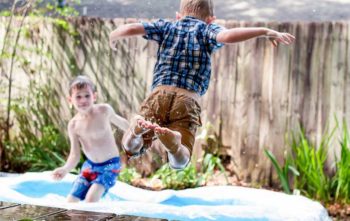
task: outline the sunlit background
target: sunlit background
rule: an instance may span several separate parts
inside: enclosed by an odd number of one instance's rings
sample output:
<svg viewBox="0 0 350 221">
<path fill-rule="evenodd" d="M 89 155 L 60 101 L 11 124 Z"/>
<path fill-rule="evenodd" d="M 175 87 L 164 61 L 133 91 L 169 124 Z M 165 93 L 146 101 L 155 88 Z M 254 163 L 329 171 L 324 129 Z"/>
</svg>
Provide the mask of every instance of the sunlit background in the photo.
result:
<svg viewBox="0 0 350 221">
<path fill-rule="evenodd" d="M 227 19 L 251 21 L 264 21 L 268 20 L 289 21 L 305 20 L 309 21 L 346 20 L 350 19 L 350 0 L 260 0 L 247 0 L 243 1 L 237 0 L 215 0 L 215 13 L 219 19 Z M 119 17 L 146 18 L 170 18 L 175 16 L 174 12 L 178 9 L 179 1 L 173 0 L 84 0 L 80 0 L 79 4 L 72 3 L 72 1 L 63 0 L 59 0 L 63 5 L 68 4 L 78 10 L 81 15 L 109 18 Z M 11 7 L 13 0 L 0 0 L 0 10 Z"/>
</svg>

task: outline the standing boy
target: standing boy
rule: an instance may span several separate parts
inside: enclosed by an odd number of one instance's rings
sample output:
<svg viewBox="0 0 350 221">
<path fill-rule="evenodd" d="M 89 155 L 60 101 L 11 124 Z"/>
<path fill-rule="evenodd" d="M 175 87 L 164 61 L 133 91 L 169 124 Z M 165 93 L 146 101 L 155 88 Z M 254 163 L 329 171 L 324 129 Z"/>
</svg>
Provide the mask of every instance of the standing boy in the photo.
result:
<svg viewBox="0 0 350 221">
<path fill-rule="evenodd" d="M 120 168 L 120 163 L 119 152 L 113 134 L 111 124 L 116 126 L 125 131 L 129 125 L 127 120 L 116 114 L 111 106 L 107 104 L 95 104 L 96 98 L 95 86 L 89 78 L 85 76 L 78 76 L 70 83 L 68 100 L 74 107 L 77 113 L 68 123 L 68 133 L 71 149 L 65 165 L 54 170 L 52 175 L 54 179 L 59 180 L 63 178 L 66 174 L 76 167 L 80 160 L 81 148 L 87 159 L 82 166 L 81 173 L 75 181 L 72 190 L 68 197 L 68 202 L 76 202 L 82 200 L 89 202 L 96 202 L 115 184 Z"/>
<path fill-rule="evenodd" d="M 196 128 L 201 125 L 200 113 L 201 109 L 198 103 L 199 98 L 206 93 L 209 84 L 211 72 L 211 54 L 226 43 L 233 43 L 243 41 L 260 36 L 267 36 L 276 47 L 279 42 L 288 45 L 294 41 L 294 36 L 288 33 L 282 33 L 266 28 L 259 27 L 226 29 L 212 23 L 215 19 L 212 0 L 181 0 L 180 13 L 176 13 L 176 23 L 160 19 L 154 22 L 133 23 L 120 26 L 110 34 L 110 46 L 114 49 L 117 40 L 128 37 L 142 35 L 146 39 L 155 41 L 159 44 L 152 85 L 152 92 L 141 105 L 140 114 L 132 119 L 130 127 L 124 135 L 122 142 L 124 150 L 131 156 L 138 155 L 151 146 L 153 138 L 158 138 L 167 152 L 170 166 L 175 169 L 182 169 L 189 163 L 195 139 Z"/>
</svg>

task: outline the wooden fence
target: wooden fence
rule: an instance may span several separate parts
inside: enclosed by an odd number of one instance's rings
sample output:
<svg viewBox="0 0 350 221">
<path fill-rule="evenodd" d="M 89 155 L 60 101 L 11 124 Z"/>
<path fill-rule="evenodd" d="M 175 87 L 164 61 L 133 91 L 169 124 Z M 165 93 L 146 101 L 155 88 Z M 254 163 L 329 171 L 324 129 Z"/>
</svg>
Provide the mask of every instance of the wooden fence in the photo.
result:
<svg viewBox="0 0 350 221">
<path fill-rule="evenodd" d="M 263 152 L 264 148 L 271 150 L 281 162 L 288 147 L 286 136 L 292 131 L 297 131 L 300 123 L 313 141 L 319 143 L 327 124 L 331 129 L 335 124 L 335 116 L 340 120 L 345 119 L 350 122 L 350 84 L 350 22 L 326 22 L 322 23 L 304 22 L 282 23 L 273 22 L 265 23 L 255 23 L 232 21 L 217 21 L 226 27 L 263 26 L 291 33 L 296 36 L 295 44 L 291 46 L 280 45 L 276 49 L 266 38 L 259 38 L 240 43 L 228 45 L 213 55 L 211 83 L 208 91 L 201 100 L 203 126 L 209 121 L 214 127 L 214 131 L 220 138 L 222 147 L 226 147 L 239 177 L 245 180 L 265 182 L 275 178 L 273 169 Z M 24 62 L 19 59 L 15 60 L 14 75 L 14 82 L 17 86 L 13 93 L 17 96 L 25 94 L 29 79 L 39 79 L 50 84 L 57 92 L 55 99 L 60 100 L 60 107 L 50 107 L 54 117 L 63 130 L 71 116 L 71 112 L 65 99 L 69 79 L 80 72 L 89 75 L 97 85 L 101 102 L 109 102 L 118 113 L 128 118 L 137 111 L 139 104 L 150 90 L 152 71 L 156 58 L 157 45 L 139 37 L 118 42 L 117 51 L 111 51 L 108 44 L 108 36 L 111 30 L 120 24 L 136 21 L 132 19 L 104 20 L 84 17 L 68 21 L 72 27 L 63 27 L 49 19 L 45 20 L 26 20 L 27 30 L 22 33 L 16 55 L 29 60 Z M 10 59 L 2 59 L 2 77 L 1 84 L 5 84 L 9 67 Z M 3 40 L 8 19 L 0 18 L 0 35 Z M 0 48 L 13 47 L 0 40 Z M 338 145 L 333 145 L 330 153 L 338 152 Z M 1 99 L 7 98 L 6 91 L 2 92 Z M 11 24 L 13 29 L 19 22 Z"/>
</svg>

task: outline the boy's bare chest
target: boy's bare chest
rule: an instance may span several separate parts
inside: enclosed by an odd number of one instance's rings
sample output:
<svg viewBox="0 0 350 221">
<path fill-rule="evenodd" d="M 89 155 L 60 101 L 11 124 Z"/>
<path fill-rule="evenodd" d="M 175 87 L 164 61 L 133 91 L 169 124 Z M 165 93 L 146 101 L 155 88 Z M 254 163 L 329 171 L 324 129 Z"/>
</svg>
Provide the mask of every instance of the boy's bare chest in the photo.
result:
<svg viewBox="0 0 350 221">
<path fill-rule="evenodd" d="M 76 126 L 76 132 L 81 138 L 88 139 L 98 139 L 107 135 L 111 129 L 111 127 L 107 119 L 101 118 L 97 118 L 83 121 L 79 121 Z"/>
</svg>

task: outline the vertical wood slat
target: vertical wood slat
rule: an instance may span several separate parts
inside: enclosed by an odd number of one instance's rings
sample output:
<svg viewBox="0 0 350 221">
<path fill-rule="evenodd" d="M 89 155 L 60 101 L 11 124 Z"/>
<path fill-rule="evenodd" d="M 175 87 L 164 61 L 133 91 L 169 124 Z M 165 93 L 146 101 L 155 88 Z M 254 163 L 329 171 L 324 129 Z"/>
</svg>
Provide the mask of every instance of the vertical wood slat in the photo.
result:
<svg viewBox="0 0 350 221">
<path fill-rule="evenodd" d="M 212 123 L 216 133 L 221 136 L 223 145 L 231 147 L 229 153 L 236 164 L 240 177 L 246 180 L 257 181 L 265 181 L 271 178 L 271 164 L 264 155 L 263 149 L 271 149 L 280 161 L 288 147 L 286 139 L 290 131 L 299 129 L 299 122 L 304 127 L 307 135 L 318 144 L 325 129 L 335 127 L 335 114 L 340 122 L 344 117 L 349 125 L 350 119 L 350 95 L 350 67 L 349 63 L 350 53 L 349 39 L 350 37 L 349 22 L 327 22 L 321 23 L 309 22 L 279 23 L 275 22 L 259 23 L 228 21 L 218 21 L 227 27 L 258 26 L 266 26 L 283 31 L 288 31 L 296 36 L 296 43 L 290 46 L 281 45 L 274 49 L 266 39 L 260 38 L 225 46 L 213 55 L 211 83 L 207 93 L 201 100 L 203 124 Z M 153 42 L 147 42 L 140 37 L 118 42 L 116 51 L 110 51 L 108 43 L 108 33 L 116 27 L 126 22 L 135 22 L 135 19 L 126 19 L 104 20 L 88 18 L 79 18 L 68 21 L 77 29 L 79 37 L 73 37 L 48 21 L 38 26 L 42 46 L 29 39 L 21 39 L 21 43 L 29 45 L 36 43 L 45 51 L 52 54 L 52 58 L 41 57 L 44 67 L 40 74 L 51 81 L 60 99 L 61 106 L 53 110 L 56 114 L 58 123 L 65 130 L 67 121 L 72 116 L 66 101 L 68 79 L 79 73 L 90 75 L 98 85 L 99 101 L 111 103 L 118 113 L 128 118 L 137 111 L 140 103 L 149 91 L 152 78 L 152 71 L 156 58 L 157 45 Z M 17 66 L 15 83 L 19 84 L 28 77 L 21 66 Z M 33 60 L 32 68 L 37 68 L 36 53 L 29 54 L 19 51 Z M 330 153 L 339 147 L 333 144 Z M 1 24 L 5 24 L 6 18 L 1 18 Z"/>
</svg>

